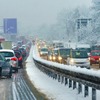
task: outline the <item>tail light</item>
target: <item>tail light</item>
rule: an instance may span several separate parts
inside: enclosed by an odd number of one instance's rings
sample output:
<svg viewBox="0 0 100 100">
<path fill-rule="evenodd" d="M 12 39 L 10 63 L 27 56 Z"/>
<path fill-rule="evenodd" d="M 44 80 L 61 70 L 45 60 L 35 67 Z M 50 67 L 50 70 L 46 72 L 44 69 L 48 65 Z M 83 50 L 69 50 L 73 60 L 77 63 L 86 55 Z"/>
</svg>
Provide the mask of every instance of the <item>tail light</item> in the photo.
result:
<svg viewBox="0 0 100 100">
<path fill-rule="evenodd" d="M 11 59 L 11 60 L 16 61 L 18 60 L 16 59 L 18 58 L 14 57 L 12 58 Z"/>
<path fill-rule="evenodd" d="M 22 57 L 19 57 L 18 60 L 22 60 Z"/>
<path fill-rule="evenodd" d="M 18 59 L 16 57 L 12 57 L 10 63 L 12 66 L 13 67 L 17 67 L 17 65 Z"/>
</svg>

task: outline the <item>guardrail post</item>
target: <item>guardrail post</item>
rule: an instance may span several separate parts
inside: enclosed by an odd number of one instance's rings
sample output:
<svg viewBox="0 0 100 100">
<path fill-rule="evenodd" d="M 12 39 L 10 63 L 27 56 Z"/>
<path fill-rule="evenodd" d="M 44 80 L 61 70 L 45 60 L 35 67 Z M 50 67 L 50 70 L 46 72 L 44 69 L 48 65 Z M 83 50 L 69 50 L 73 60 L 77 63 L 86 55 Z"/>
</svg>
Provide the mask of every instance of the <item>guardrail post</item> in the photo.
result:
<svg viewBox="0 0 100 100">
<path fill-rule="evenodd" d="M 60 82 L 60 75 L 58 73 L 58 82 Z"/>
<path fill-rule="evenodd" d="M 52 71 L 51 73 L 50 71 L 51 75 L 51 79 L 53 76 Z"/>
<path fill-rule="evenodd" d="M 72 87 L 72 81 L 73 80 L 69 79 L 69 88 Z"/>
<path fill-rule="evenodd" d="M 52 74 L 53 79 L 55 79 L 55 73 L 53 71 Z"/>
<path fill-rule="evenodd" d="M 76 83 L 77 82 L 73 81 L 73 89 L 77 88 L 76 87 Z"/>
<path fill-rule="evenodd" d="M 78 93 L 79 95 L 81 91 L 82 93 L 82 87 L 81 83 L 78 83 Z"/>
<path fill-rule="evenodd" d="M 96 89 L 92 88 L 92 100 L 96 100 Z"/>
<path fill-rule="evenodd" d="M 49 77 L 51 77 L 51 72 L 49 70 L 48 73 Z"/>
<path fill-rule="evenodd" d="M 55 79 L 57 79 L 57 74 L 53 75 L 55 76 Z"/>
<path fill-rule="evenodd" d="M 61 83 L 65 82 L 64 81 L 64 76 L 62 76 L 62 80 Z"/>
<path fill-rule="evenodd" d="M 68 84 L 68 80 L 65 76 L 65 85 Z"/>
<path fill-rule="evenodd" d="M 88 96 L 88 91 L 89 93 L 88 88 L 89 87 L 85 85 L 84 89 L 85 89 L 84 93 L 84 97 Z"/>
</svg>

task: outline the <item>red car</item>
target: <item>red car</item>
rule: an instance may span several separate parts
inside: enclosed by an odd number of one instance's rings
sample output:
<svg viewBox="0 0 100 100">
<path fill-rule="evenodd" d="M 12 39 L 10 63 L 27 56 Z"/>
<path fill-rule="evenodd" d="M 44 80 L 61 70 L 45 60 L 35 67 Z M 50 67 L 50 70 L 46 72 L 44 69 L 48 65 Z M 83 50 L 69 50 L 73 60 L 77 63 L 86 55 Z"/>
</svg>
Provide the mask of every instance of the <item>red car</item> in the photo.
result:
<svg viewBox="0 0 100 100">
<path fill-rule="evenodd" d="M 93 50 L 92 52 L 91 50 L 90 57 L 90 65 L 95 64 L 99 64 L 100 60 L 100 50 Z"/>
</svg>

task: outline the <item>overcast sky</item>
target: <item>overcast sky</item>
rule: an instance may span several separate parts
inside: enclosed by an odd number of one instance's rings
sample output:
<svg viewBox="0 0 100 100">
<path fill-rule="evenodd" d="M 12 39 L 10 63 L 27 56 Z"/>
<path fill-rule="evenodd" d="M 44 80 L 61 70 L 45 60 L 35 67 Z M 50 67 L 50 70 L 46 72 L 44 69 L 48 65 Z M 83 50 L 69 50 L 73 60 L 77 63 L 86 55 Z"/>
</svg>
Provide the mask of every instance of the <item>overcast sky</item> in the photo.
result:
<svg viewBox="0 0 100 100">
<path fill-rule="evenodd" d="M 56 22 L 56 18 L 58 13 L 63 9 L 65 9 L 63 8 L 69 9 L 79 6 L 84 5 L 88 7 L 91 5 L 91 1 L 93 0 L 0 0 L 0 20 L 2 23 L 2 19 L 5 18 L 17 18 L 18 20 L 18 24 L 19 24 L 23 27 L 36 27 L 42 24 L 47 24 L 51 23 L 49 24 Z"/>
</svg>

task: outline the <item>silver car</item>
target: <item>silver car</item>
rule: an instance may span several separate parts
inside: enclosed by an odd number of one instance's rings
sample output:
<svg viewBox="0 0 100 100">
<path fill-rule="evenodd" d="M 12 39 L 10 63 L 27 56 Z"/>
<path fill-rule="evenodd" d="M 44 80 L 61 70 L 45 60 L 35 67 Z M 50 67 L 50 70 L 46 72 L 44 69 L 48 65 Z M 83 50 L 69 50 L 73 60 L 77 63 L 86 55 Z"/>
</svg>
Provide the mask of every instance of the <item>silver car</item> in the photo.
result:
<svg viewBox="0 0 100 100">
<path fill-rule="evenodd" d="M 69 65 L 74 65 L 87 68 L 90 69 L 90 62 L 87 52 L 83 50 L 72 50 L 71 49 L 70 54 L 68 58 L 68 60 L 67 60 Z"/>
</svg>

